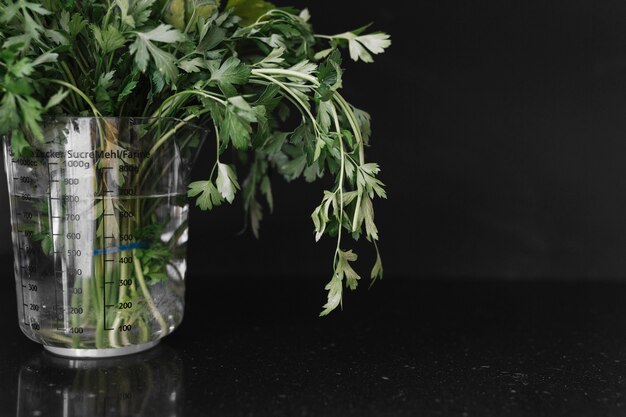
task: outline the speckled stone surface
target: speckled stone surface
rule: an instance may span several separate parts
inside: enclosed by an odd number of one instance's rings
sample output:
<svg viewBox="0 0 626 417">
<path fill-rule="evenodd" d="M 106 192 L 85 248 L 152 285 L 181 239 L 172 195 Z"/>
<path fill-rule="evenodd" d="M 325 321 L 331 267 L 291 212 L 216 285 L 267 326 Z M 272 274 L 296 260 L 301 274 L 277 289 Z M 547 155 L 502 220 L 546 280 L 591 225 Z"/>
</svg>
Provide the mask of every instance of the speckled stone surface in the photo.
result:
<svg viewBox="0 0 626 417">
<path fill-rule="evenodd" d="M 4 333 L 0 347 L 0 416 L 9 416 L 335 416 L 626 416 L 626 285 L 611 282 L 503 281 L 412 280 L 388 277 L 369 292 L 364 288 L 357 294 L 348 294 L 343 311 L 323 320 L 316 317 L 323 300 L 322 283 L 266 279 L 262 281 L 192 277 L 189 282 L 187 314 L 183 325 L 156 349 L 143 354 L 108 361 L 79 363 L 53 357 L 19 333 L 10 268 L 3 267 L 2 299 L 0 321 Z"/>
</svg>

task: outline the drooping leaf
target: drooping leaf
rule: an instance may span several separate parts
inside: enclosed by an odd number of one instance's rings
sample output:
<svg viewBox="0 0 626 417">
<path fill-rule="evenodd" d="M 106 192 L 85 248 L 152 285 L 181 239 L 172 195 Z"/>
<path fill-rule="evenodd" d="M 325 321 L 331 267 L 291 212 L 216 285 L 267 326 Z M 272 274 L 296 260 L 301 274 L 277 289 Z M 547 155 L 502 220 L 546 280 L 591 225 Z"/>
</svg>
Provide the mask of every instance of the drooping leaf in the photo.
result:
<svg viewBox="0 0 626 417">
<path fill-rule="evenodd" d="M 210 210 L 214 207 L 218 206 L 223 202 L 222 197 L 217 188 L 213 185 L 212 181 L 196 181 L 198 182 L 193 182 L 189 185 L 188 196 L 191 197 L 197 197 L 196 204 L 201 210 Z"/>
<path fill-rule="evenodd" d="M 347 40 L 351 58 L 355 61 L 361 60 L 364 62 L 369 63 L 373 62 L 373 58 L 371 54 L 379 54 L 385 52 L 383 51 L 391 45 L 390 35 L 383 33 L 376 33 L 365 35 L 359 35 L 353 32 L 348 32 L 336 36 L 337 39 L 343 39 Z"/>
<path fill-rule="evenodd" d="M 230 203 L 234 202 L 235 195 L 237 190 L 239 190 L 239 186 L 236 175 L 234 171 L 229 165 L 222 163 L 218 163 L 218 175 L 216 181 L 217 188 L 223 198 Z"/>
</svg>

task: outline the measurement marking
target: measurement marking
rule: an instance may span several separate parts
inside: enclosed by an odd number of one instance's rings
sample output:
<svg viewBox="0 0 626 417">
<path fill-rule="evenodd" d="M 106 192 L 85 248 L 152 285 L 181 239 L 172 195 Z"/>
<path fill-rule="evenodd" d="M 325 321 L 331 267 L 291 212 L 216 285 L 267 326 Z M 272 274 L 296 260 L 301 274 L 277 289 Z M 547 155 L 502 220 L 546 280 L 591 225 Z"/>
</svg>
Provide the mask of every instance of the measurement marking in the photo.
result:
<svg viewBox="0 0 626 417">
<path fill-rule="evenodd" d="M 112 281 L 109 281 L 105 282 L 105 284 L 113 284 L 116 282 Z"/>
<path fill-rule="evenodd" d="M 112 328 L 106 328 L 103 330 L 108 331 L 113 331 L 116 329 Z"/>
<path fill-rule="evenodd" d="M 24 288 L 26 288 L 24 282 L 24 273 L 20 270 L 20 282 L 22 286 L 22 301 L 25 305 L 25 293 Z M 22 316 L 25 322 L 25 326 L 30 326 L 30 324 L 26 322 L 27 317 L 26 312 L 26 307 L 24 304 L 23 309 L 23 314 Z M 17 194 L 17 182 L 13 182 L 13 191 L 16 196 Z M 12 164 L 17 164 L 19 161 L 11 159 Z M 19 232 L 20 232 L 18 223 L 15 228 Z M 8 173 L 7 171 L 7 175 L 13 176 L 14 172 Z M 11 172 L 15 169 L 12 165 L 11 167 Z M 24 245 L 20 241 L 22 249 Z M 20 215 L 22 214 L 20 211 Z M 22 238 L 17 238 L 20 239 Z"/>
<path fill-rule="evenodd" d="M 111 167 L 102 167 L 99 169 L 104 170 L 111 170 L 115 168 Z"/>
<path fill-rule="evenodd" d="M 104 214 L 104 216 L 110 216 L 108 217 L 113 216 L 117 216 L 114 214 L 106 213 L 108 214 Z"/>
<path fill-rule="evenodd" d="M 52 218 L 57 219 L 61 219 L 64 217 L 60 216 L 51 216 Z"/>
<path fill-rule="evenodd" d="M 110 308 L 115 306 L 115 304 L 111 304 L 113 305 L 106 305 L 107 308 Z"/>
<path fill-rule="evenodd" d="M 106 318 L 107 314 L 107 309 L 106 304 L 107 296 L 106 285 L 103 285 L 102 289 L 103 291 L 103 299 L 102 299 L 104 307 L 102 311 L 103 317 L 103 325 L 104 331 L 109 331 Z M 102 246 L 106 246 L 106 241 L 107 237 L 103 235 L 107 232 L 106 221 L 106 216 L 103 216 L 102 221 L 103 238 L 102 242 Z M 104 254 L 104 262 L 102 266 L 103 277 L 106 277 L 106 271 L 107 261 L 106 254 Z M 103 214 L 106 214 L 106 207 L 105 203 L 104 198 L 102 198 L 102 210 Z M 100 167 L 103 177 L 105 177 L 103 170 L 108 167 Z M 106 190 L 103 186 L 103 192 L 106 192 Z M 101 197 L 104 197 L 102 194 Z"/>
<path fill-rule="evenodd" d="M 57 260 L 58 262 L 57 256 L 54 256 L 53 262 L 54 262 L 55 279 L 54 288 L 55 300 L 55 304 L 54 308 L 57 321 L 61 322 L 64 321 L 64 315 L 59 313 L 58 288 L 57 290 L 58 285 L 56 280 L 59 276 L 56 268 Z M 49 189 L 49 197 L 50 201 L 58 201 L 62 199 L 58 197 L 58 189 L 57 192 L 57 197 L 52 197 L 53 182 L 58 182 L 53 179 L 50 169 L 50 165 L 58 165 L 58 163 L 50 162 L 48 160 L 48 165 L 47 169 L 48 173 Z M 50 231 L 53 236 L 62 236 L 62 234 L 56 233 L 53 226 L 53 222 L 50 222 Z M 56 246 L 53 238 L 53 252 Z M 59 328 L 56 330 L 63 330 L 63 327 Z M 63 278 L 61 275 L 61 281 Z"/>
<path fill-rule="evenodd" d="M 29 305 L 25 303 L 22 305 L 27 306 Z"/>
<path fill-rule="evenodd" d="M 57 183 L 61 181 L 58 180 L 50 180 L 50 182 Z"/>
</svg>

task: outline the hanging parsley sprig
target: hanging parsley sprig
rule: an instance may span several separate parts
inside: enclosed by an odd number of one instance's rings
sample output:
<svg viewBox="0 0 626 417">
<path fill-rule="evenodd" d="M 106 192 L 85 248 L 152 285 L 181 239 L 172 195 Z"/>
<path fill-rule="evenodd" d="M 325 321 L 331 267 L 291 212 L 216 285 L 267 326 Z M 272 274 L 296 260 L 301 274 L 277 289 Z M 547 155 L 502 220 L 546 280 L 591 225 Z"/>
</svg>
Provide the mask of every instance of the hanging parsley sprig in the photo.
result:
<svg viewBox="0 0 626 417">
<path fill-rule="evenodd" d="M 382 278 L 383 270 L 378 246 L 379 234 L 375 223 L 373 200 L 387 196 L 379 177 L 380 167 L 365 158 L 371 135 L 370 115 L 350 104 L 341 92 L 343 80 L 342 51 L 346 49 L 351 60 L 367 62 L 390 46 L 389 36 L 383 33 L 365 33 L 365 28 L 332 36 L 314 32 L 308 11 L 277 7 L 263 0 L 230 0 L 224 6 L 217 0 L 46 0 L 36 4 L 25 0 L 0 0 L 0 133 L 11 135 L 14 151 L 22 153 L 43 136 L 39 126 L 44 115 L 146 116 L 169 117 L 213 126 L 215 161 L 203 180 L 190 184 L 189 195 L 205 211 L 234 200 L 241 193 L 252 231 L 257 236 L 265 207 L 271 211 L 275 202 L 269 173 L 277 172 L 290 182 L 302 177 L 307 182 L 322 180 L 328 185 L 311 216 L 317 241 L 326 235 L 336 238 L 332 277 L 326 287 L 329 296 L 321 314 L 326 315 L 341 304 L 344 287 L 354 290 L 361 279 L 353 267 L 358 257 L 348 245 L 348 238 L 369 240 L 375 249 L 376 259 L 370 273 L 371 280 Z M 159 277 L 158 266 L 151 257 L 149 273 Z M 294 130 L 284 130 L 288 119 L 300 122 Z"/>
</svg>

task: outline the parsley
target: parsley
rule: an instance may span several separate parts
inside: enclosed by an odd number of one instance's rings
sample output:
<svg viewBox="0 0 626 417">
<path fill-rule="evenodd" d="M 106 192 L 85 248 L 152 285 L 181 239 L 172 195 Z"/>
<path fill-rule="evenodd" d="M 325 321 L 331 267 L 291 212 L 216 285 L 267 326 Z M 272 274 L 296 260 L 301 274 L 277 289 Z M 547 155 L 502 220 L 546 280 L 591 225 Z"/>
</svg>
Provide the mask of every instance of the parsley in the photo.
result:
<svg viewBox="0 0 626 417">
<path fill-rule="evenodd" d="M 377 253 L 370 275 L 373 281 L 384 276 L 378 244 L 380 233 L 375 223 L 374 199 L 387 197 L 378 164 L 366 160 L 366 148 L 372 135 L 370 115 L 354 107 L 342 95 L 343 78 L 342 57 L 345 50 L 352 60 L 370 62 L 392 44 L 387 33 L 365 33 L 366 28 L 330 36 L 314 32 L 309 11 L 277 7 L 264 0 L 230 0 L 223 6 L 219 0 L 112 0 L 108 2 L 49 0 L 41 4 L 24 0 L 0 0 L 0 134 L 11 137 L 13 149 L 20 156 L 45 138 L 40 125 L 44 115 L 142 116 L 171 117 L 215 127 L 215 162 L 204 180 L 191 183 L 188 194 L 202 210 L 210 210 L 227 202 L 231 204 L 241 191 L 251 230 L 258 236 L 264 208 L 273 209 L 276 200 L 272 190 L 272 171 L 291 181 L 301 178 L 309 182 L 323 179 L 326 189 L 312 215 L 316 241 L 327 235 L 337 240 L 324 315 L 341 305 L 344 287 L 354 291 L 361 279 L 354 268 L 358 256 L 347 247 L 347 237 L 368 239 Z M 135 249 L 134 274 L 149 284 L 165 279 L 169 248 L 145 223 L 150 221 L 145 213 L 133 212 L 143 223 L 112 224 L 117 234 L 124 228 L 149 242 L 148 247 Z M 51 248 L 45 233 L 38 236 L 45 251 Z M 286 131 L 286 120 L 301 121 L 292 131 Z"/>
</svg>

